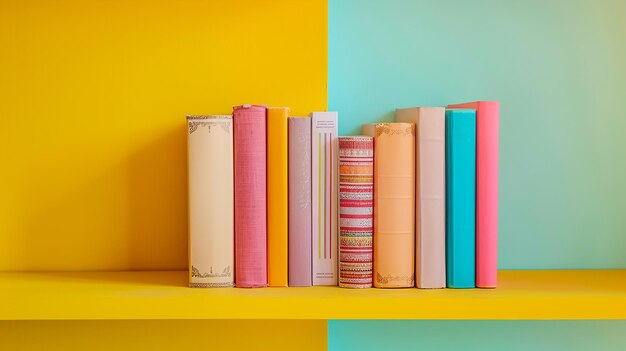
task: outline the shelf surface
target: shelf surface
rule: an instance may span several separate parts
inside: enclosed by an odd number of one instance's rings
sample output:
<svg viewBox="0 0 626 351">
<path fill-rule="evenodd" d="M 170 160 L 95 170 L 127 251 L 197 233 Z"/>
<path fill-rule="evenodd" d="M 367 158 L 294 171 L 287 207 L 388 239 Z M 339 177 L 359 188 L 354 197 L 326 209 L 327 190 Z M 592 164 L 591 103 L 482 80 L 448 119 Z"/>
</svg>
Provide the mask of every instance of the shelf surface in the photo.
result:
<svg viewBox="0 0 626 351">
<path fill-rule="evenodd" d="M 537 319 L 626 319 L 626 270 L 572 270 L 568 271 L 500 271 L 498 289 L 445 289 L 431 290 L 409 289 L 370 289 L 358 290 L 333 287 L 241 289 L 236 288 L 192 289 L 187 287 L 187 272 L 178 271 L 122 272 L 86 272 L 0 273 L 0 320 L 40 320 L 175 319 Z"/>
</svg>

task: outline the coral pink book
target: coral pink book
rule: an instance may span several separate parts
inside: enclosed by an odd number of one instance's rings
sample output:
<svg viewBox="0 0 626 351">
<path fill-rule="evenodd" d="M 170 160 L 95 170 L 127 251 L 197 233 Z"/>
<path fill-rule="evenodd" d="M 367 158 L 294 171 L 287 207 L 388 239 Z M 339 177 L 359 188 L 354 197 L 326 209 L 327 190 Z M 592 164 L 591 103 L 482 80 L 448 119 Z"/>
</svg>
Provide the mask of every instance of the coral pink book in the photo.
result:
<svg viewBox="0 0 626 351">
<path fill-rule="evenodd" d="M 415 218 L 415 174 L 414 157 L 415 143 L 414 125 L 409 123 L 380 123 L 364 125 L 362 129 L 363 134 L 374 137 L 374 263 L 373 282 L 375 287 L 382 288 L 401 288 L 414 286 L 414 262 L 415 238 L 414 234 Z"/>
<path fill-rule="evenodd" d="M 288 182 L 289 200 L 288 243 L 289 249 L 288 286 L 312 286 L 312 250 L 311 245 L 312 241 L 311 180 L 311 119 L 306 117 L 289 117 L 288 122 L 289 141 L 288 158 L 289 178 Z"/>
<path fill-rule="evenodd" d="M 441 107 L 418 107 L 414 108 L 396 109 L 396 122 L 415 123 L 416 191 L 416 287 L 421 288 L 446 288 L 446 281 L 445 190 L 445 109 Z"/>
<path fill-rule="evenodd" d="M 480 288 L 495 288 L 497 284 L 497 256 L 498 222 L 498 165 L 499 143 L 499 103 L 495 101 L 478 101 L 474 102 L 449 105 L 448 108 L 464 108 L 476 110 L 476 286 Z"/>
<path fill-rule="evenodd" d="M 267 287 L 267 222 L 266 191 L 267 187 L 266 170 L 266 107 L 258 105 L 242 105 L 233 108 L 234 139 L 234 173 L 235 263 L 235 283 L 237 287 Z"/>
</svg>

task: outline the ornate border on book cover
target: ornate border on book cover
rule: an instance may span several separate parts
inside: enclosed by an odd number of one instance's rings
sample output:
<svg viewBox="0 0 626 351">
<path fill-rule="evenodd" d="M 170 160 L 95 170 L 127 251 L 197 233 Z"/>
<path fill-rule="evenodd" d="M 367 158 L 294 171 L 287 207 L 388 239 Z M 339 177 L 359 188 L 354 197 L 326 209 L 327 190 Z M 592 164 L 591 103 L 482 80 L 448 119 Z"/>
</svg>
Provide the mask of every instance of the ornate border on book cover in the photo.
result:
<svg viewBox="0 0 626 351">
<path fill-rule="evenodd" d="M 191 274 L 191 278 L 227 278 L 232 276 L 230 265 L 225 267 L 220 273 L 212 273 L 212 266 L 210 273 L 203 273 L 196 267 L 192 265 Z M 210 287 L 231 287 L 235 286 L 233 280 L 225 282 L 190 282 L 189 287 L 205 288 Z"/>
<path fill-rule="evenodd" d="M 213 288 L 230 287 L 234 287 L 234 283 L 230 282 L 228 283 L 190 283 L 189 286 L 191 288 Z"/>
<path fill-rule="evenodd" d="M 414 275 L 396 276 L 388 274 L 383 276 L 379 273 L 376 273 L 376 281 L 379 283 L 384 284 L 388 284 L 394 282 L 403 282 L 410 287 L 413 286 L 414 282 Z"/>
<path fill-rule="evenodd" d="M 392 135 L 415 135 L 414 130 L 414 125 L 412 124 L 404 129 L 392 128 L 393 123 L 377 123 L 375 128 L 376 132 L 376 138 L 383 134 Z"/>
<path fill-rule="evenodd" d="M 211 266 L 211 271 L 208 273 L 201 273 L 199 269 L 194 266 L 192 266 L 192 277 L 203 278 L 213 278 L 226 277 L 230 277 L 232 273 L 231 272 L 230 265 L 224 268 L 221 273 L 213 273 L 212 268 Z"/>
<path fill-rule="evenodd" d="M 212 126 L 218 126 L 222 128 L 226 133 L 230 133 L 231 129 L 232 121 L 232 116 L 228 115 L 210 115 L 206 116 L 187 116 L 188 125 L 189 129 L 188 133 L 191 134 L 196 131 L 199 126 L 208 127 L 210 133 Z"/>
</svg>

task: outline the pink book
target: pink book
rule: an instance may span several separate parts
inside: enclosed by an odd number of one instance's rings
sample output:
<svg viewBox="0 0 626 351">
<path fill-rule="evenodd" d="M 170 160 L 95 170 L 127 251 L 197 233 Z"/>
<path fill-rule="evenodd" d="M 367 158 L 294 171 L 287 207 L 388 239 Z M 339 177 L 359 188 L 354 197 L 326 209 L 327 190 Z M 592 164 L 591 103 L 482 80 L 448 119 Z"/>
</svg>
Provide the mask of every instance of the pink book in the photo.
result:
<svg viewBox="0 0 626 351">
<path fill-rule="evenodd" d="M 445 179 L 445 109 L 441 107 L 415 107 L 417 108 L 396 109 L 396 122 L 415 123 L 416 129 L 415 149 L 416 181 L 416 284 L 417 288 L 446 288 L 446 274 Z"/>
<path fill-rule="evenodd" d="M 449 105 L 448 108 L 468 108 L 476 110 L 476 245 L 476 286 L 480 288 L 495 288 L 497 284 L 497 248 L 498 226 L 498 157 L 499 135 L 499 103 L 495 101 L 480 101 L 476 102 Z"/>
<path fill-rule="evenodd" d="M 266 180 L 266 107 L 257 105 L 242 105 L 233 108 L 234 139 L 234 178 L 235 260 L 235 286 L 240 287 L 267 287 L 267 259 Z"/>
<path fill-rule="evenodd" d="M 312 251 L 311 244 L 312 239 L 311 204 L 311 119 L 307 117 L 289 117 L 288 122 L 288 216 L 288 286 L 312 286 Z"/>
</svg>

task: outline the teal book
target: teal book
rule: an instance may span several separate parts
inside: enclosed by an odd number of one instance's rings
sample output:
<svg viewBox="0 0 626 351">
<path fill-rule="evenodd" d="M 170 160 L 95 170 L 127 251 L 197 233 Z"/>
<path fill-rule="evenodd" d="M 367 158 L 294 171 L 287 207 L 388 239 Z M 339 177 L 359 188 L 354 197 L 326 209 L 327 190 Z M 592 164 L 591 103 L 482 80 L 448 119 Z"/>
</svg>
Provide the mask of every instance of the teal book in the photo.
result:
<svg viewBox="0 0 626 351">
<path fill-rule="evenodd" d="M 476 110 L 458 109 L 446 110 L 446 272 L 447 288 L 475 288 L 475 206 L 476 172 Z"/>
</svg>

